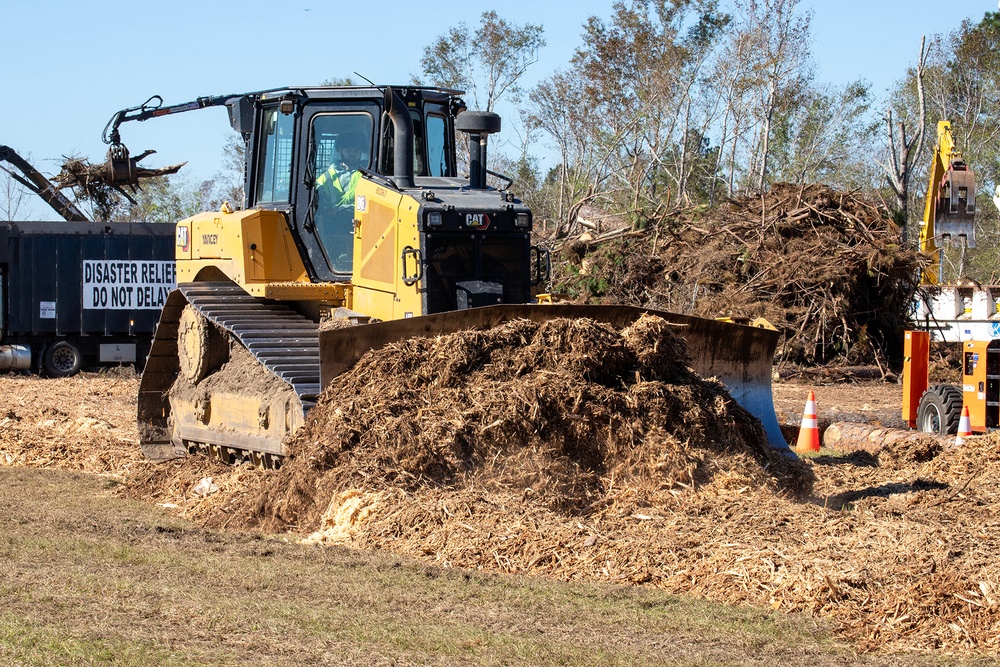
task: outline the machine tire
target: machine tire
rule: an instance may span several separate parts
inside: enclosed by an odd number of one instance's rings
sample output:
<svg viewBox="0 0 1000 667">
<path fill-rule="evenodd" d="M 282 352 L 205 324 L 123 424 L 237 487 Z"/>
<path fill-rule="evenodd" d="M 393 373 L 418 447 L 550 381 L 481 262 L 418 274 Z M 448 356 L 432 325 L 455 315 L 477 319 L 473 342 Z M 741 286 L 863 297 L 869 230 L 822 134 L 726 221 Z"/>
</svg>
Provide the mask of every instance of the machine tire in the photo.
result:
<svg viewBox="0 0 1000 667">
<path fill-rule="evenodd" d="M 51 377 L 69 377 L 81 371 L 83 360 L 82 352 L 72 343 L 64 340 L 54 343 L 45 350 L 42 363 L 44 372 Z"/>
<path fill-rule="evenodd" d="M 963 395 L 961 390 L 957 387 L 949 385 L 935 385 L 928 388 L 921 397 L 917 411 L 917 427 L 919 431 L 941 435 L 948 435 L 957 433 L 963 405 Z"/>
</svg>

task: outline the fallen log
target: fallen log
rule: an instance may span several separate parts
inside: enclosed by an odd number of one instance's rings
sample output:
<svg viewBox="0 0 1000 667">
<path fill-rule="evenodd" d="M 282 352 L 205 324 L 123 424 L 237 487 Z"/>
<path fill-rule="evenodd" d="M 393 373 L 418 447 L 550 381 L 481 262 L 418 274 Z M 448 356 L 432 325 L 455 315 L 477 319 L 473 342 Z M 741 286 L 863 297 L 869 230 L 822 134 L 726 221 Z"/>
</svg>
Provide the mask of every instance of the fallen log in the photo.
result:
<svg viewBox="0 0 1000 667">
<path fill-rule="evenodd" d="M 831 450 L 848 453 L 861 450 L 876 454 L 887 446 L 902 444 L 934 443 L 943 448 L 955 447 L 956 437 L 951 435 L 945 436 L 916 431 L 894 429 L 874 426 L 866 424 L 843 422 L 833 422 L 823 431 L 823 446 Z"/>
</svg>

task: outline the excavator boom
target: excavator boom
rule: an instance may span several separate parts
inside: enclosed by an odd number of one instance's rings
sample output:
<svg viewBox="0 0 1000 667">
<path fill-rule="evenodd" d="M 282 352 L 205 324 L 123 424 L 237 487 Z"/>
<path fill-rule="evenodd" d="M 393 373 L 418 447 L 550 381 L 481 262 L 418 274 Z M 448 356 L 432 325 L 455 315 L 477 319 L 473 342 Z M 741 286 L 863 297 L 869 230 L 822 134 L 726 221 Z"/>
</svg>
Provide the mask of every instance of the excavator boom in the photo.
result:
<svg viewBox="0 0 1000 667">
<path fill-rule="evenodd" d="M 969 248 L 975 248 L 975 191 L 976 185 L 974 172 L 964 160 L 954 141 L 950 121 L 938 121 L 937 140 L 929 173 L 929 183 L 925 201 L 925 210 L 920 229 L 920 250 L 932 256 L 933 260 L 924 271 L 921 282 L 926 285 L 935 285 L 940 282 L 943 257 L 941 251 L 942 243 L 960 242 Z"/>
</svg>

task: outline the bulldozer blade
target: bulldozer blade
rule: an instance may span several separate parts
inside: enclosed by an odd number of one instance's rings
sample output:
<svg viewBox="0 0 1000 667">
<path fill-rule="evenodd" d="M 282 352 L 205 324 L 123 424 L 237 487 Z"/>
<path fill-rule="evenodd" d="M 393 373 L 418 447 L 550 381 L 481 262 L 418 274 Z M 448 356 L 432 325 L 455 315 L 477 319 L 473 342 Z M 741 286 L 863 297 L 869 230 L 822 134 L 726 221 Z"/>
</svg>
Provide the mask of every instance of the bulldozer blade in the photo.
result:
<svg viewBox="0 0 1000 667">
<path fill-rule="evenodd" d="M 348 370 L 367 352 L 409 337 L 430 337 L 470 329 L 487 329 L 517 318 L 540 322 L 558 318 L 589 318 L 619 327 L 630 325 L 644 314 L 657 316 L 677 327 L 676 334 L 685 340 L 692 368 L 704 378 L 715 377 L 724 384 L 735 401 L 761 421 L 771 447 L 792 455 L 780 429 L 774 409 L 771 385 L 773 357 L 780 334 L 774 330 L 629 306 L 560 305 L 498 305 L 350 327 L 322 330 L 319 335 L 320 357 L 320 386 L 325 388 L 337 376 Z"/>
</svg>

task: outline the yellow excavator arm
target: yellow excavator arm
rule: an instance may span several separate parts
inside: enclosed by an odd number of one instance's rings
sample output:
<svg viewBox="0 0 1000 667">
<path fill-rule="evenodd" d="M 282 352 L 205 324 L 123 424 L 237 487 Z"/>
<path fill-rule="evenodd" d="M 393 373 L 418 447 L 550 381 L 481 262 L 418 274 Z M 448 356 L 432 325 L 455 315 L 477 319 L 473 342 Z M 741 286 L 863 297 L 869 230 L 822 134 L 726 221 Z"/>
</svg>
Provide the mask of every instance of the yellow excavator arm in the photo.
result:
<svg viewBox="0 0 1000 667">
<path fill-rule="evenodd" d="M 952 239 L 958 239 L 970 248 L 975 248 L 975 179 L 973 171 L 963 159 L 961 152 L 956 148 L 949 120 L 938 121 L 937 140 L 929 172 L 929 181 L 919 238 L 920 250 L 931 256 L 933 261 L 925 268 L 921 280 L 923 285 L 935 285 L 940 283 L 943 255 L 938 240 L 948 242 Z"/>
</svg>

